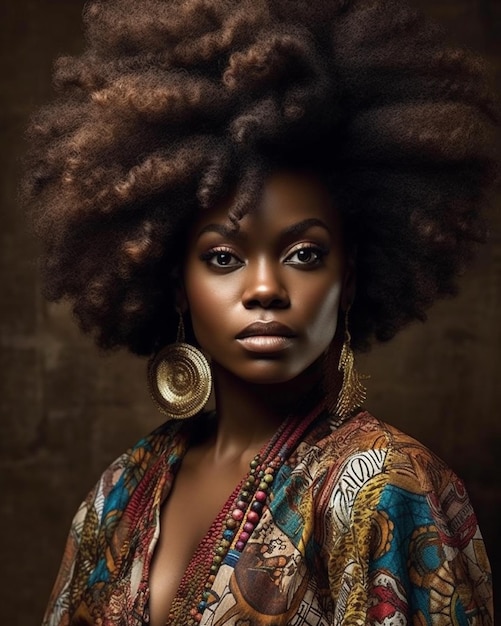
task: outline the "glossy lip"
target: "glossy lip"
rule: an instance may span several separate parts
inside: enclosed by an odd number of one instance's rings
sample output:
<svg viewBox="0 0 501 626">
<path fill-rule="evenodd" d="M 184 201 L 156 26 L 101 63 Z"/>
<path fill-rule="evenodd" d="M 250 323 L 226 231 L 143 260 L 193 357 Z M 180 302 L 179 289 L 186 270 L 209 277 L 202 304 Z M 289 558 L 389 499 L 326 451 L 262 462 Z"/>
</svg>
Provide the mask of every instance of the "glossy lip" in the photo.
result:
<svg viewBox="0 0 501 626">
<path fill-rule="evenodd" d="M 236 338 L 238 341 L 247 351 L 262 354 L 273 354 L 287 349 L 292 345 L 293 339 L 296 335 L 289 327 L 283 324 L 273 321 L 267 322 L 259 321 L 251 324 L 241 331 Z"/>
</svg>

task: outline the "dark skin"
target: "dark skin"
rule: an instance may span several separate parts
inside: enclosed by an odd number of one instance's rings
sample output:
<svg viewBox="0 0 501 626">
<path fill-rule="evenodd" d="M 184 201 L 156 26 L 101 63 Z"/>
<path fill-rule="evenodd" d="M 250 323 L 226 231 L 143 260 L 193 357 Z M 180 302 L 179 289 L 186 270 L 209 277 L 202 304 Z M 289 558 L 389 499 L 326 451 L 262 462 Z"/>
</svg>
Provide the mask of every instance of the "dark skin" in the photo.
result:
<svg viewBox="0 0 501 626">
<path fill-rule="evenodd" d="M 313 175 L 295 172 L 276 172 L 267 180 L 259 207 L 241 220 L 239 230 L 235 231 L 227 217 L 231 199 L 200 215 L 189 234 L 180 303 L 190 316 L 196 338 L 200 346 L 211 358 L 217 410 L 217 429 L 187 451 L 171 492 L 161 509 L 160 533 L 150 572 L 150 621 L 153 626 L 164 626 L 183 574 L 197 547 L 229 496 L 248 470 L 250 462 L 271 437 L 282 422 L 321 378 L 323 356 L 329 349 L 338 355 L 340 348 L 338 312 L 346 308 L 353 286 L 351 264 L 346 261 L 342 238 L 341 219 L 324 184 Z M 262 325 L 246 331 L 256 321 Z M 276 328 L 266 325 L 274 322 L 282 325 Z"/>
</svg>

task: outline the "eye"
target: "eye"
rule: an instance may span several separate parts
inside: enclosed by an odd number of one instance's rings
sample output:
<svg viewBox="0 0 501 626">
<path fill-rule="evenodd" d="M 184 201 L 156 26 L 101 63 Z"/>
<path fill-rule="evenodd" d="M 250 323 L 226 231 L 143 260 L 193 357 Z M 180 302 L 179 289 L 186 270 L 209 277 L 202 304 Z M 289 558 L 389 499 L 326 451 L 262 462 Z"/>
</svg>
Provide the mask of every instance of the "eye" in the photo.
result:
<svg viewBox="0 0 501 626">
<path fill-rule="evenodd" d="M 317 246 L 301 244 L 302 245 L 293 249 L 287 256 L 284 261 L 286 264 L 310 267 L 320 264 L 323 258 L 327 254 L 327 250 L 321 248 Z"/>
<path fill-rule="evenodd" d="M 214 248 L 201 255 L 201 260 L 205 261 L 209 266 L 220 269 L 233 269 L 241 266 L 243 263 L 234 253 L 229 250 L 222 248 Z"/>
</svg>

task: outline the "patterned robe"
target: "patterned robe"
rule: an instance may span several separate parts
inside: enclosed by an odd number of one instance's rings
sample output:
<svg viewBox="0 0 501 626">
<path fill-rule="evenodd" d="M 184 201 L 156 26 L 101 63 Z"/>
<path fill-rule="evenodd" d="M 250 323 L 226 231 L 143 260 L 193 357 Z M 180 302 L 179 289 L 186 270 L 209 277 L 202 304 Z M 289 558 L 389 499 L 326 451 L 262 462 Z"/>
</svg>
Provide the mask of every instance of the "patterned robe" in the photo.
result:
<svg viewBox="0 0 501 626">
<path fill-rule="evenodd" d="M 276 475 L 268 505 L 242 553 L 230 549 L 214 580 L 201 626 L 315 626 L 394 625 L 492 625 L 492 583 L 488 561 L 476 518 L 462 483 L 447 466 L 421 444 L 363 411 L 337 428 L 325 410 Z M 168 494 L 190 437 L 190 424 L 169 421 L 122 456 L 107 469 L 74 518 L 62 564 L 43 623 L 47 626 L 96 624 L 100 626 L 138 626 L 148 623 L 148 570 L 159 532 L 160 506 Z M 184 626 L 198 590 L 208 579 L 208 571 L 182 581 L 176 599 L 177 615 L 168 621 L 169 626 Z"/>
</svg>

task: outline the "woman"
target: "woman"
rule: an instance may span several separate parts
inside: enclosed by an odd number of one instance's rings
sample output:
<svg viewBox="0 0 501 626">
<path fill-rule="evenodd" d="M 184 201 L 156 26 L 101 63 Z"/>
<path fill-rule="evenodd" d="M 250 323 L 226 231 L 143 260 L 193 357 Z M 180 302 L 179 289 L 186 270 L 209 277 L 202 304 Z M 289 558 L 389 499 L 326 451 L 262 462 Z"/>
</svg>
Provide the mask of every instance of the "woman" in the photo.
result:
<svg viewBox="0 0 501 626">
<path fill-rule="evenodd" d="M 494 167 L 489 142 L 496 120 L 478 60 L 442 45 L 440 33 L 412 10 L 393 0 L 236 2 L 107 0 L 90 3 L 85 12 L 89 47 L 80 58 L 60 59 L 55 73 L 60 99 L 40 113 L 31 126 L 32 151 L 24 190 L 45 243 L 45 275 L 49 299 L 70 298 L 84 331 L 93 331 L 102 347 L 125 346 L 137 354 L 151 355 L 148 376 L 153 397 L 171 419 L 110 466 L 77 512 L 44 624 L 298 624 L 492 624 L 492 597 L 489 566 L 472 507 L 457 476 L 420 444 L 360 408 L 366 394 L 353 362 L 353 350 L 367 349 L 373 340 L 388 340 L 411 319 L 422 319 L 434 299 L 454 292 L 456 276 L 485 232 L 478 213 Z M 212 377 L 216 411 L 205 411 Z"/>
</svg>

